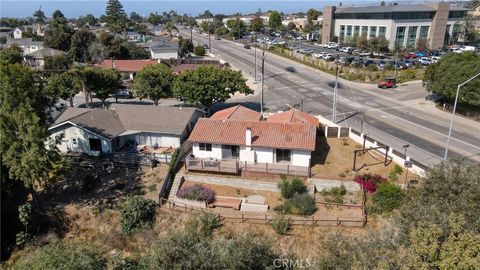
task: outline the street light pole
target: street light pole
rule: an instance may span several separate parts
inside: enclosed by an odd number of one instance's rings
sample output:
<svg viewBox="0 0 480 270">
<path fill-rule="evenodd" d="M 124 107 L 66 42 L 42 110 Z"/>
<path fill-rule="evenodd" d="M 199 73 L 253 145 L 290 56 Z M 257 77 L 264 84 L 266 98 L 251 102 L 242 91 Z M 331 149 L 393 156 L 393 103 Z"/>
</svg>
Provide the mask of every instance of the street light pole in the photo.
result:
<svg viewBox="0 0 480 270">
<path fill-rule="evenodd" d="M 264 65 L 265 55 L 265 51 L 263 48 L 262 53 L 262 63 L 261 70 L 262 74 L 261 83 L 261 105 L 260 103 L 261 109 L 261 113 L 263 117 L 264 107 L 263 109 L 264 101 L 263 103 L 264 95 L 264 70 L 265 72 Z"/>
<path fill-rule="evenodd" d="M 398 53 L 399 53 L 397 49 L 396 55 L 395 66 L 394 77 L 396 80 L 397 72 L 398 58 Z"/>
<path fill-rule="evenodd" d="M 405 156 L 405 162 L 404 166 L 406 170 L 405 178 L 404 183 L 404 188 L 406 191 L 407 185 L 408 171 L 408 167 L 406 163 L 407 155 L 407 150 L 410 145 L 408 144 L 402 146 L 405 150 L 404 154 Z"/>
<path fill-rule="evenodd" d="M 257 82 L 257 47 L 256 49 L 257 35 L 255 31 L 254 42 L 254 66 L 255 64 L 254 73 L 254 81 Z"/>
<path fill-rule="evenodd" d="M 451 138 L 451 134 L 454 126 L 454 120 L 459 93 L 461 87 L 479 76 L 480 76 L 480 73 L 477 74 L 466 81 L 460 84 L 458 84 L 457 88 L 456 95 L 454 103 L 454 106 L 451 118 L 450 126 L 448 134 L 446 146 L 444 156 L 444 160 L 447 160 L 449 147 L 450 142 Z"/>
<path fill-rule="evenodd" d="M 333 105 L 332 112 L 332 122 L 336 123 L 336 110 L 337 102 L 338 84 L 338 80 L 339 72 L 338 63 L 337 61 L 336 70 L 336 75 L 334 87 Z"/>
</svg>

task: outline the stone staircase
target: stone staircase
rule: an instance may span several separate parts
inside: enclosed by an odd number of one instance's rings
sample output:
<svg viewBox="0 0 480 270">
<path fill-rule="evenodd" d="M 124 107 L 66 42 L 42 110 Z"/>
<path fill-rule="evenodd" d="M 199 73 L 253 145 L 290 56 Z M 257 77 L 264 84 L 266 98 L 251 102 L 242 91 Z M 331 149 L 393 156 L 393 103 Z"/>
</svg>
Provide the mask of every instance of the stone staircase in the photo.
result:
<svg viewBox="0 0 480 270">
<path fill-rule="evenodd" d="M 173 201 L 176 197 L 176 195 L 180 187 L 183 182 L 184 177 L 183 173 L 177 173 L 173 182 L 172 185 L 168 198 L 168 200 Z"/>
</svg>

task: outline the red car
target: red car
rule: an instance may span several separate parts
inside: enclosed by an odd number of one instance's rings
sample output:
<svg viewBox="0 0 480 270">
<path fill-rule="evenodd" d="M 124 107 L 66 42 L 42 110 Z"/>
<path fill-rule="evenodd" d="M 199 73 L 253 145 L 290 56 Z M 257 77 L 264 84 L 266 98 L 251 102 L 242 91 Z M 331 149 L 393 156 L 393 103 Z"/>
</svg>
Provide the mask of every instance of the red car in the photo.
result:
<svg viewBox="0 0 480 270">
<path fill-rule="evenodd" d="M 411 53 L 407 53 L 404 57 L 406 59 L 410 59 L 417 58 L 417 57 L 416 53 L 410 52 Z"/>
<path fill-rule="evenodd" d="M 378 85 L 378 87 L 384 89 L 391 88 L 395 88 L 397 87 L 396 83 L 396 79 L 394 78 L 385 78 L 384 80 L 379 82 Z"/>
</svg>

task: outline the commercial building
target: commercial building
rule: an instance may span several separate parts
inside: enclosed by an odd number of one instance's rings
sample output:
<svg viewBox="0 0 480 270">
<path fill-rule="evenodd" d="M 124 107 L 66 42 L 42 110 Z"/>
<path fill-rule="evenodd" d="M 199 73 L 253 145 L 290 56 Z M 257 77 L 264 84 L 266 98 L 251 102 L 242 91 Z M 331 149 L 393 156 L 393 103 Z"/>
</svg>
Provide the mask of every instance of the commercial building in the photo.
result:
<svg viewBox="0 0 480 270">
<path fill-rule="evenodd" d="M 461 40 L 461 35 L 462 24 L 464 24 L 468 9 L 463 7 L 453 6 L 448 3 L 443 2 L 439 3 L 427 3 L 420 5 L 399 5 L 395 4 L 382 6 L 354 7 L 345 7 L 325 6 L 323 13 L 322 44 L 333 41 L 345 42 L 355 37 L 364 35 L 369 39 L 373 37 L 383 37 L 388 40 L 390 49 L 415 47 L 418 40 L 425 39 L 430 49 L 434 49 L 453 44 Z"/>
</svg>

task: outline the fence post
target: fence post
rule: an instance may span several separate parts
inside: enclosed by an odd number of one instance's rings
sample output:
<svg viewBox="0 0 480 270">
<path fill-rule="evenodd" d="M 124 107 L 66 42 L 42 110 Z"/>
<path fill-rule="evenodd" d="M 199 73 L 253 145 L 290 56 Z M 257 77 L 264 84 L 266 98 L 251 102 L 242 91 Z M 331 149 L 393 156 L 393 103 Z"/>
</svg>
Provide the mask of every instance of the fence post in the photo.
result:
<svg viewBox="0 0 480 270">
<path fill-rule="evenodd" d="M 289 164 L 287 164 L 287 175 L 290 175 Z"/>
<path fill-rule="evenodd" d="M 267 164 L 265 166 L 267 174 L 268 172 L 268 163 L 264 163 Z"/>
<path fill-rule="evenodd" d="M 243 217 L 243 212 L 241 215 L 241 223 L 245 222 L 242 220 L 244 220 Z"/>
<path fill-rule="evenodd" d="M 185 204 L 184 203 L 185 213 L 187 213 L 187 205 Z"/>
<path fill-rule="evenodd" d="M 337 217 L 337 226 L 341 225 L 340 224 L 339 217 Z"/>
<path fill-rule="evenodd" d="M 218 170 L 221 171 L 221 161 L 218 161 Z"/>
<path fill-rule="evenodd" d="M 244 162 L 245 166 L 244 164 L 245 171 L 248 171 L 247 166 L 247 161 Z"/>
<path fill-rule="evenodd" d="M 201 160 L 201 169 L 204 169 L 204 162 L 205 161 Z"/>
</svg>

